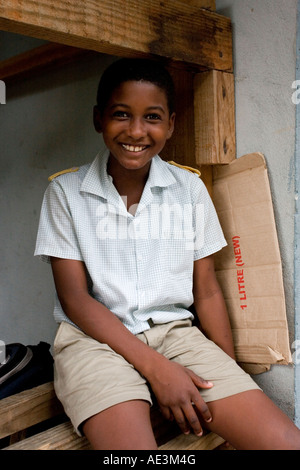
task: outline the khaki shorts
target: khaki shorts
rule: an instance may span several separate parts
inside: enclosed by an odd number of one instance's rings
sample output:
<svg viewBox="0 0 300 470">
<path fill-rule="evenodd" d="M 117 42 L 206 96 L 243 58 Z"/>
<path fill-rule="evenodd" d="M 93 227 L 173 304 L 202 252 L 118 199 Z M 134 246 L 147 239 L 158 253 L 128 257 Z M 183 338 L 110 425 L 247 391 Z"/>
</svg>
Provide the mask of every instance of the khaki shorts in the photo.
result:
<svg viewBox="0 0 300 470">
<path fill-rule="evenodd" d="M 55 377 L 54 381 L 56 393 L 63 405 L 66 413 L 71 420 L 76 431 L 80 434 L 80 424 L 90 417 L 118 403 L 136 399 L 145 400 L 152 404 L 151 395 L 146 381 L 133 366 L 109 347 L 85 335 L 82 331 L 63 321 L 59 327 L 54 343 Z M 206 402 L 212 401 L 252 389 L 259 388 L 249 375 L 244 372 L 239 366 L 218 347 L 201 333 L 197 327 L 193 327 L 190 320 L 183 320 L 155 326 L 136 336 L 158 352 L 192 370 L 202 378 L 212 381 L 214 385 L 211 389 L 200 389 L 200 393 Z"/>
</svg>

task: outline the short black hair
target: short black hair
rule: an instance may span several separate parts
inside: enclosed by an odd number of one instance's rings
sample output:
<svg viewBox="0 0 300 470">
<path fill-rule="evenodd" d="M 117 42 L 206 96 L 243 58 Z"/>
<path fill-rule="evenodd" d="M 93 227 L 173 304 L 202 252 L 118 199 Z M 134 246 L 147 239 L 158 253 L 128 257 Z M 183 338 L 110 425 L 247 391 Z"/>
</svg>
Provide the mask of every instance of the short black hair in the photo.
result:
<svg viewBox="0 0 300 470">
<path fill-rule="evenodd" d="M 175 104 L 175 94 L 173 81 L 169 73 L 161 63 L 157 61 L 148 59 L 141 59 L 123 58 L 112 63 L 104 72 L 99 82 L 97 94 L 97 105 L 102 115 L 114 90 L 119 87 L 122 83 L 129 81 L 144 81 L 152 83 L 164 91 L 166 95 L 168 107 L 170 115 L 174 112 Z"/>
</svg>

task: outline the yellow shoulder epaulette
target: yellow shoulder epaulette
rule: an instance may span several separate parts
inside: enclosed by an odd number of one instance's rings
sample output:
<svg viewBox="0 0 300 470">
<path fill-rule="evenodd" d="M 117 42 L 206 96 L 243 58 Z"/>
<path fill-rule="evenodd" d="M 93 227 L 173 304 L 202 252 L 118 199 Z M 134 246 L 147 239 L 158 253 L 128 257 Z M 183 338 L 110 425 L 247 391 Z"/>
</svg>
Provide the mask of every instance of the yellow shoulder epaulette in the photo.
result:
<svg viewBox="0 0 300 470">
<path fill-rule="evenodd" d="M 200 170 L 187 166 L 182 165 L 177 163 L 173 161 L 168 161 L 168 163 L 178 167 L 186 170 L 192 173 L 194 173 L 198 175 L 199 178 L 201 175 L 201 174 Z"/>
<path fill-rule="evenodd" d="M 71 167 L 73 168 L 66 169 L 58 172 L 48 177 L 48 180 L 51 181 L 55 178 L 61 175 L 66 173 L 75 172 L 79 170 L 79 167 Z"/>
</svg>

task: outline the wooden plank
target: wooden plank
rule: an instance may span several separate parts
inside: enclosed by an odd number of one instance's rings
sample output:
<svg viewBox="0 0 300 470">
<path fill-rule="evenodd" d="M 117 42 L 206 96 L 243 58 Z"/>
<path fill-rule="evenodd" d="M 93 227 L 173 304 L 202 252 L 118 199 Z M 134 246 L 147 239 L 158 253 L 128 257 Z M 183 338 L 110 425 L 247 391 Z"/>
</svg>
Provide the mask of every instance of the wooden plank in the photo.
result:
<svg viewBox="0 0 300 470">
<path fill-rule="evenodd" d="M 201 177 L 201 178 L 205 185 L 211 198 L 213 198 L 213 166 L 211 165 L 202 165 L 201 167 L 200 165 Z"/>
<path fill-rule="evenodd" d="M 206 68 L 232 71 L 232 31 L 230 19 L 198 7 L 194 1 L 190 4 L 180 0 L 104 0 L 100 2 L 69 0 L 48 0 L 21 2 L 17 0 L 6 0 L 0 7 L 0 29 L 44 39 L 49 41 L 120 56 L 157 56 Z"/>
<path fill-rule="evenodd" d="M 0 438 L 6 437 L 36 424 L 63 413 L 62 407 L 55 394 L 52 383 L 47 383 L 37 387 L 3 399 L 0 402 Z"/>
<path fill-rule="evenodd" d="M 194 79 L 194 74 L 189 71 L 168 67 L 171 74 L 175 85 L 176 93 L 176 110 L 175 129 L 172 138 L 168 141 L 160 155 L 166 161 L 170 160 L 180 164 L 200 169 L 201 173 L 201 178 L 205 185 L 211 197 L 213 188 L 212 169 L 212 165 L 199 165 L 196 156 L 195 138 L 194 105 L 194 93 L 193 89 Z M 203 128 L 202 133 L 206 132 Z"/>
<path fill-rule="evenodd" d="M 196 162 L 200 165 L 210 165 L 230 163 L 236 157 L 235 135 L 234 77 L 231 73 L 220 72 L 215 70 L 196 74 L 194 84 L 194 96 L 195 102 L 194 106 L 195 118 L 195 144 Z"/>
<path fill-rule="evenodd" d="M 12 435 L 48 419 L 64 413 L 62 406 L 56 396 L 52 382 L 50 382 L 0 400 L 0 439 Z M 159 409 L 158 405 L 154 403 L 151 409 L 151 421 L 154 433 L 158 443 L 161 444 L 174 437 L 180 432 L 178 427 L 175 422 L 171 422 L 164 419 Z M 64 426 L 57 429 L 68 429 Z"/>
<path fill-rule="evenodd" d="M 66 46 L 61 44 L 49 43 L 30 50 L 8 59 L 0 62 L 0 79 L 5 81 L 6 84 L 29 78 L 55 67 L 65 65 L 71 62 L 96 53 L 97 52 L 89 51 L 83 49 L 70 46 Z"/>
<path fill-rule="evenodd" d="M 86 438 L 78 436 L 75 432 L 70 422 L 66 422 L 54 427 L 48 430 L 2 449 L 3 450 L 89 450 L 92 448 Z M 192 434 L 188 435 L 181 434 L 173 439 L 158 447 L 159 450 L 212 450 L 223 444 L 225 442 L 223 438 L 213 433 L 209 433 L 201 437 L 198 437 Z"/>
<path fill-rule="evenodd" d="M 186 4 L 191 5 L 197 6 L 200 8 L 209 9 L 207 10 L 215 11 L 216 9 L 216 1 L 214 0 L 183 0 L 181 1 L 185 1 Z"/>
<path fill-rule="evenodd" d="M 194 97 L 194 73 L 186 70 L 176 69 L 170 65 L 169 71 L 172 76 L 175 85 L 176 95 L 176 110 L 175 129 L 172 138 L 166 143 L 165 147 L 161 153 L 161 157 L 166 161 L 170 160 L 180 164 L 200 169 L 201 173 L 201 178 L 212 198 L 213 188 L 212 165 L 199 165 L 196 152 L 195 139 L 195 134 Z M 206 129 L 202 129 L 202 135 L 206 133 Z"/>
<path fill-rule="evenodd" d="M 68 421 L 36 435 L 19 442 L 11 445 L 2 450 L 88 450 L 92 448 L 86 438 L 78 436 L 75 432 L 72 424 Z"/>
<path fill-rule="evenodd" d="M 2 438 L 31 426 L 63 412 L 63 410 L 55 394 L 53 387 L 53 383 L 47 383 L 4 399 L 0 403 L 0 437 Z M 158 407 L 155 403 L 151 409 L 151 421 L 154 433 L 160 449 L 170 450 L 175 449 L 196 450 L 214 448 L 225 441 L 212 433 L 199 438 L 194 435 L 185 436 L 181 434 L 176 423 L 164 420 Z M 90 449 L 90 445 L 86 439 L 77 435 L 69 420 L 63 423 L 32 436 L 10 445 L 2 450 L 85 450 Z"/>
<path fill-rule="evenodd" d="M 181 434 L 163 445 L 159 447 L 159 450 L 212 450 L 216 448 L 225 442 L 223 438 L 214 433 L 211 432 L 201 437 L 197 437 L 196 435 L 192 434 L 187 435 Z"/>
<path fill-rule="evenodd" d="M 170 160 L 180 164 L 195 167 L 197 166 L 195 155 L 195 136 L 194 115 L 193 108 L 194 104 L 193 91 L 193 74 L 188 71 L 169 67 L 169 71 L 173 79 L 176 93 L 176 100 L 175 107 L 176 111 L 175 128 L 171 139 L 166 144 L 160 156 L 165 160 Z"/>
</svg>

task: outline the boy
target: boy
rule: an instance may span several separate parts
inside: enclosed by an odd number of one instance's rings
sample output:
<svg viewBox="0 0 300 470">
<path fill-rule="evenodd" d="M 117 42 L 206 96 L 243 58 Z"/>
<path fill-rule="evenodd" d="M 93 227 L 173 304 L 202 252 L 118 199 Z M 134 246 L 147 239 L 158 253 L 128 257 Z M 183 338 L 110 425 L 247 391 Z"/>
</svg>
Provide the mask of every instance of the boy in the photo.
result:
<svg viewBox="0 0 300 470">
<path fill-rule="evenodd" d="M 60 324 L 54 344 L 55 372 L 55 389 L 78 433 L 84 433 L 95 449 L 157 449 L 150 422 L 151 388 L 165 417 L 176 420 L 183 433 L 193 432 L 200 436 L 204 426 L 218 433 L 238 449 L 300 449 L 300 433 L 290 420 L 282 414 L 235 362 L 230 326 L 223 298 L 214 273 L 213 254 L 226 245 L 213 205 L 200 178 L 163 161 L 157 156 L 173 133 L 175 119 L 173 85 L 169 75 L 159 63 L 145 60 L 121 59 L 108 68 L 100 81 L 94 116 L 95 130 L 102 134 L 107 150 L 91 164 L 54 178 L 45 193 L 35 254 L 51 262 L 58 299 L 54 310 L 55 318 Z M 200 322 L 201 330 L 191 325 L 193 317 L 188 308 L 193 304 Z"/>
</svg>

